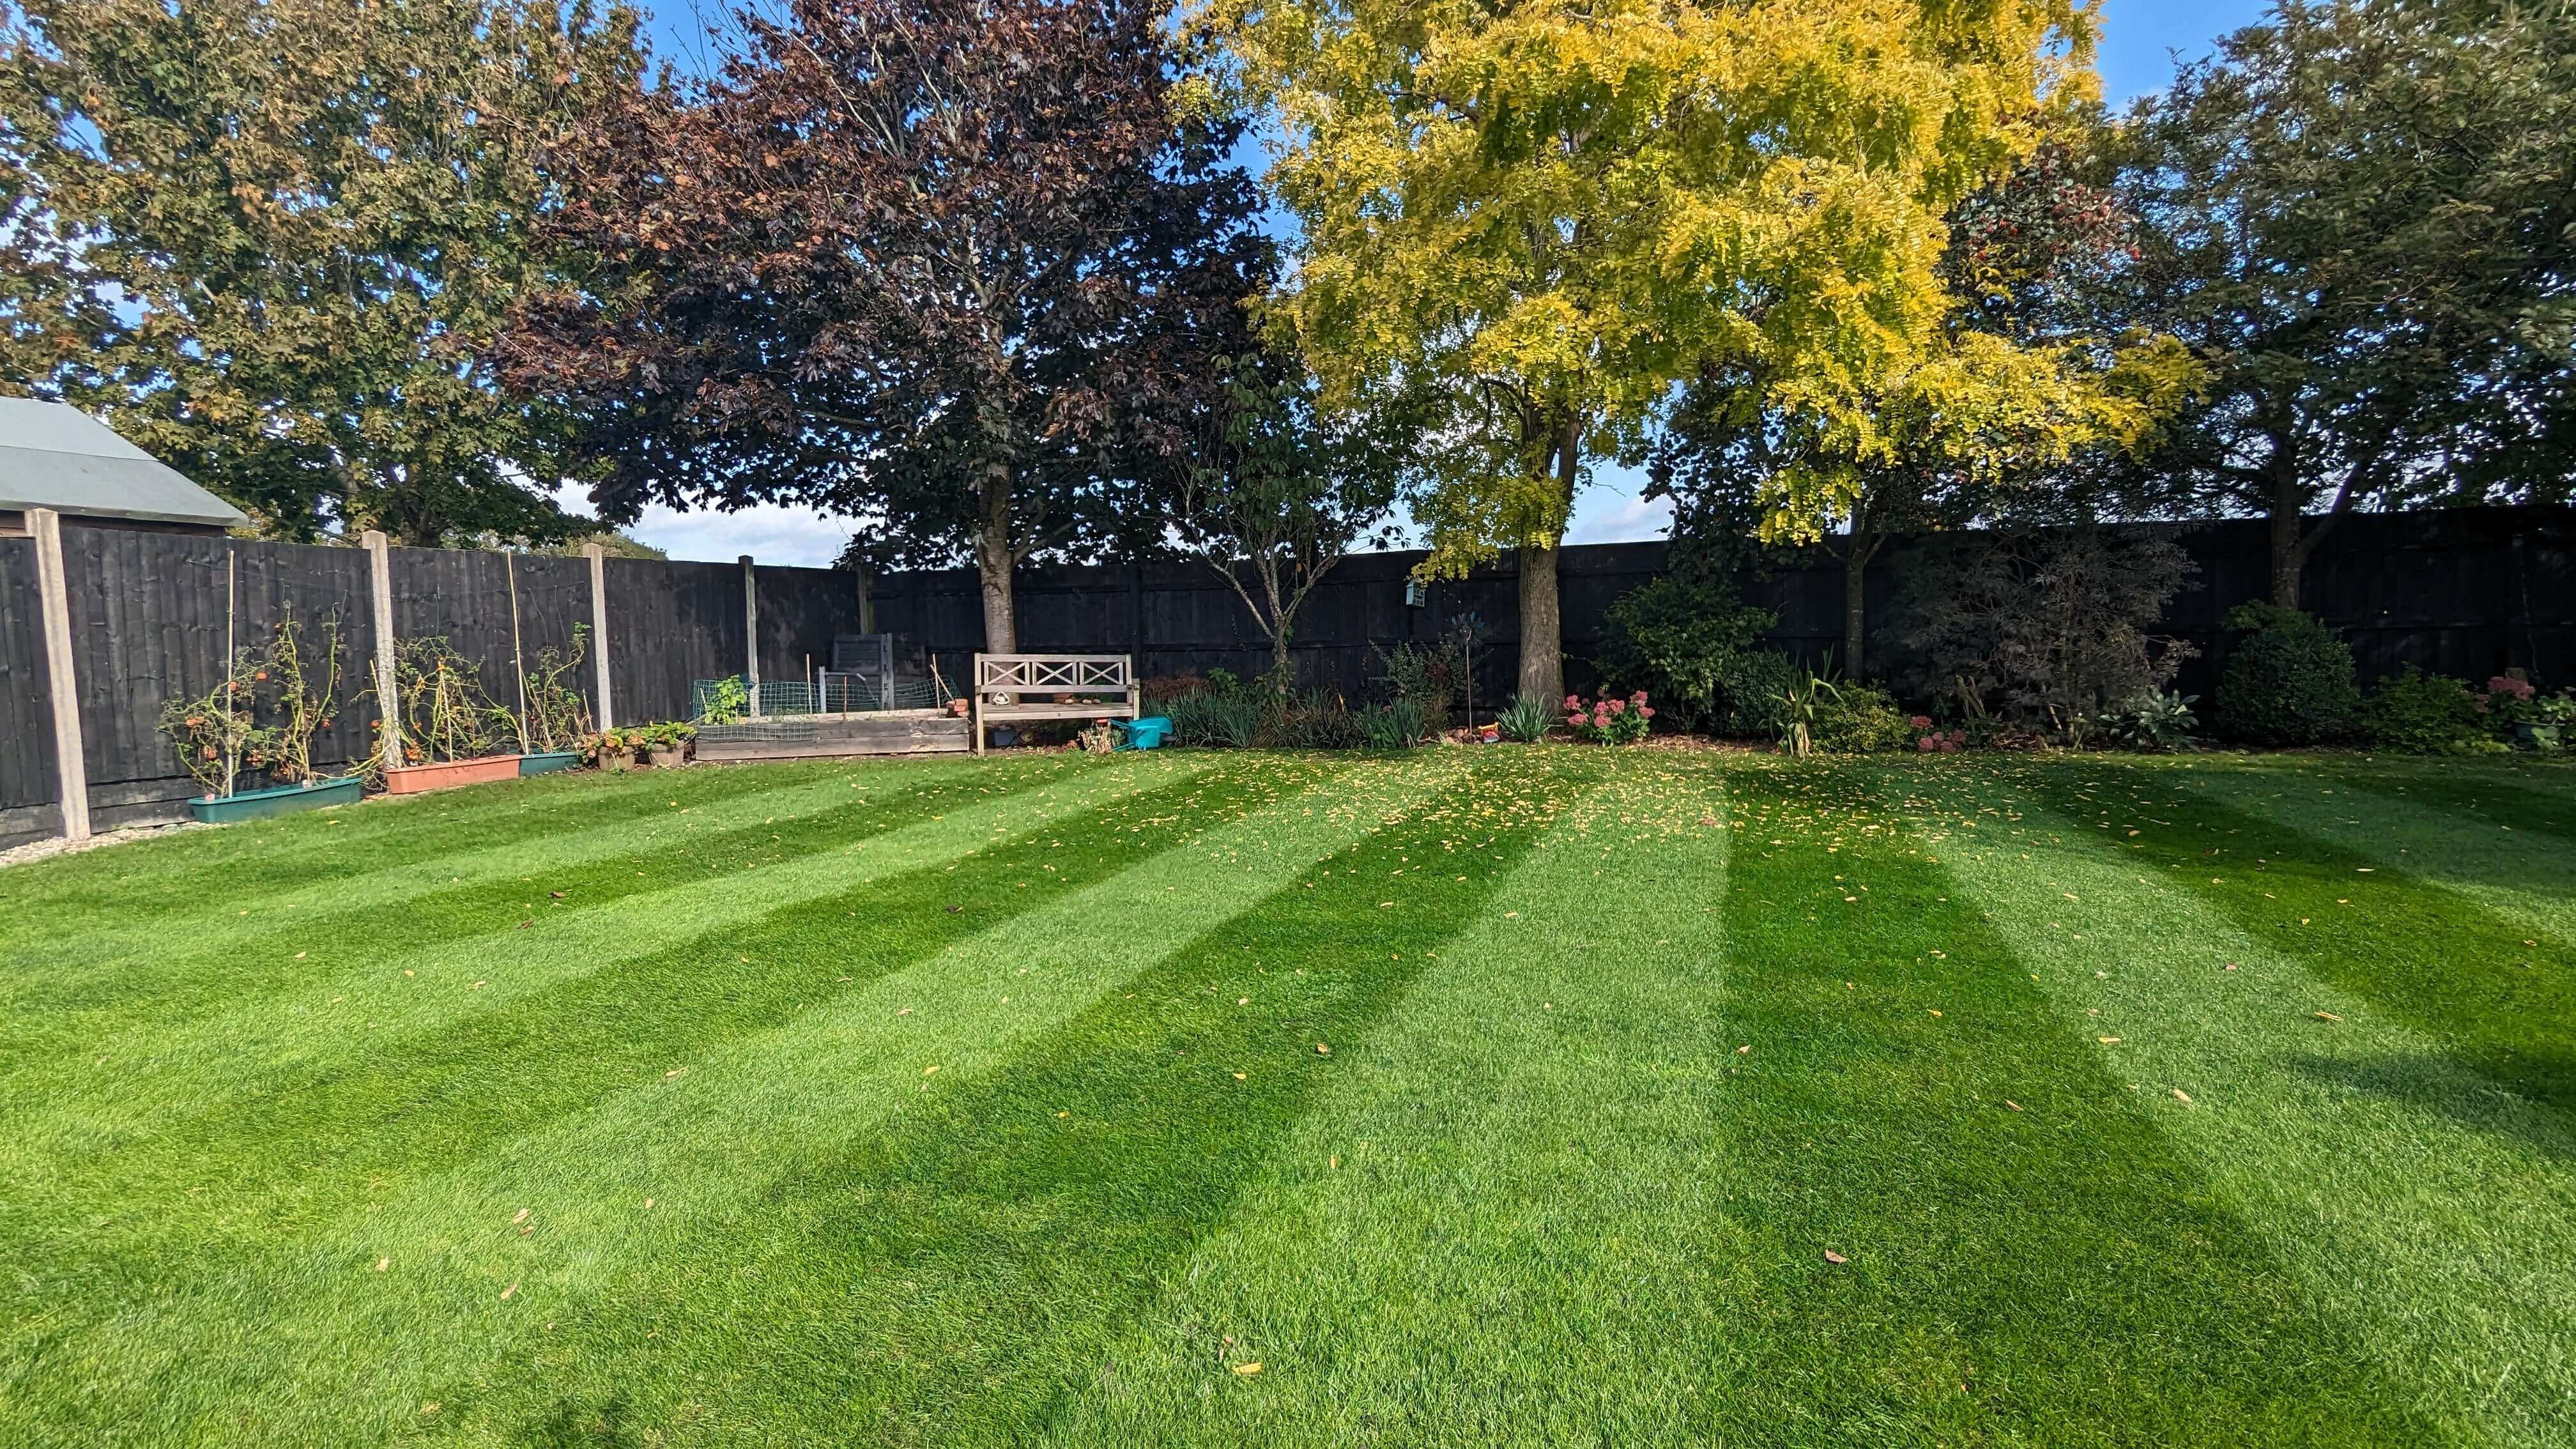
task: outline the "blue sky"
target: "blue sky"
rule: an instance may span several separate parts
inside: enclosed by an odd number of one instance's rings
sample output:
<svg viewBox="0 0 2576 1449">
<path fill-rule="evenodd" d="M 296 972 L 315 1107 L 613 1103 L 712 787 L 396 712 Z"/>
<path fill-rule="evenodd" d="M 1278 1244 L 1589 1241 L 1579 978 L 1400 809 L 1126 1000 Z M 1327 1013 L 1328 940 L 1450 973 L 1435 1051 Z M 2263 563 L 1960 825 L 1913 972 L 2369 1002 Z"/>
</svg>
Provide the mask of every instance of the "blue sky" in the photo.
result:
<svg viewBox="0 0 2576 1449">
<path fill-rule="evenodd" d="M 2105 0 L 2099 63 L 2106 95 L 2116 104 L 2162 87 L 2173 73 L 2175 55 L 2187 60 L 2207 54 L 2214 38 L 2258 19 L 2265 7 L 2261 0 Z M 651 510 L 632 533 L 680 558 L 725 560 L 748 552 L 769 563 L 820 565 L 838 555 L 849 526 L 806 510 L 765 506 L 728 514 Z M 1592 488 L 1578 498 L 1570 541 L 1607 542 L 1661 537 L 1667 518 L 1663 510 L 1643 504 L 1634 494 L 1640 479 L 1626 470 L 1603 468 Z M 665 0 L 654 8 L 654 47 L 686 69 L 696 69 L 706 53 L 702 16 L 724 14 L 724 0 Z"/>
</svg>

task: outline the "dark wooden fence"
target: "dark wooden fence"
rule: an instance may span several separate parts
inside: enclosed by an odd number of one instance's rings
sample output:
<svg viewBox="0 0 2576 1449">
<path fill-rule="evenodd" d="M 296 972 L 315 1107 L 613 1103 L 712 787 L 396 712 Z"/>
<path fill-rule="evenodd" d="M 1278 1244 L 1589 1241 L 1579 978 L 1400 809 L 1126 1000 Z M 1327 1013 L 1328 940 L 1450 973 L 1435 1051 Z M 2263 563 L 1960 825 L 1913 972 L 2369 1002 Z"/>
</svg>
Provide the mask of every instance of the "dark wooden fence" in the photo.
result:
<svg viewBox="0 0 2576 1449">
<path fill-rule="evenodd" d="M 281 620 L 298 620 L 309 649 L 319 650 L 327 623 L 337 621 L 344 698 L 370 692 L 375 644 L 370 556 L 361 549 L 64 526 L 64 575 L 93 828 L 176 815 L 195 789 L 158 722 L 166 702 L 208 693 L 221 679 L 228 646 L 264 646 Z M 396 638 L 442 636 L 479 665 L 486 695 L 514 706 L 518 668 L 549 648 L 566 655 L 593 620 L 589 560 L 495 552 L 392 548 L 387 554 Z M 739 565 L 604 560 L 612 697 L 620 723 L 687 717 L 692 681 L 741 673 L 745 665 L 746 597 Z M 60 832 L 59 786 L 32 539 L 0 539 L 0 847 Z M 801 678 L 807 656 L 827 657 L 833 634 L 855 630 L 861 610 L 853 576 L 824 569 L 756 567 L 762 676 Z M 379 714 L 372 697 L 347 710 L 316 743 L 317 762 L 339 767 L 368 756 Z M 569 681 L 590 698 L 595 675 L 587 660 Z"/>
<path fill-rule="evenodd" d="M 2548 683 L 2576 683 L 2576 509 L 2482 508 L 2346 517 L 2328 530 L 2305 574 L 2306 603 L 2351 639 L 2365 683 L 2408 663 L 2480 681 L 2505 667 L 2524 667 Z M 1134 566 L 1024 569 L 1015 584 L 1023 650 L 1127 650 L 1145 676 L 1267 669 L 1268 650 L 1234 591 L 1201 564 L 1153 563 Z M 1517 651 L 1517 577 L 1508 559 L 1462 580 L 1433 583 L 1420 607 L 1406 605 L 1406 580 L 1421 554 L 1398 552 L 1354 557 L 1328 576 L 1299 615 L 1292 653 L 1301 681 L 1363 695 L 1378 671 L 1374 646 L 1434 639 L 1458 615 L 1475 613 L 1489 629 L 1476 664 L 1480 699 L 1499 699 L 1509 692 Z M 2263 525 L 2259 521 L 2236 520 L 2187 525 L 2133 525 L 2172 535 L 2200 568 L 2195 581 L 2173 601 L 2163 627 L 2201 649 L 2180 680 L 2184 690 L 2205 694 L 2224 658 L 2223 613 L 2269 589 Z M 1569 684 L 1589 689 L 1610 603 L 1665 568 L 1663 543 L 1567 547 L 1559 564 Z M 981 639 L 980 595 L 971 569 L 893 575 L 875 588 L 879 624 L 931 647 L 950 678 Z M 1810 660 L 1842 645 L 1843 574 L 1838 560 L 1812 549 L 1744 579 L 1745 597 L 1779 616 L 1772 642 Z M 1925 558 L 1917 540 L 1886 548 L 1867 575 L 1872 658 L 1896 655 L 1901 580 Z"/>
<path fill-rule="evenodd" d="M 252 647 L 291 615 L 318 644 L 320 623 L 336 616 L 349 692 L 367 689 L 374 646 L 369 557 L 361 550 L 66 526 L 65 575 L 92 815 L 98 827 L 176 814 L 192 787 L 157 723 L 165 702 L 213 689 L 230 640 Z M 2548 685 L 2576 682 L 2576 510 L 2537 507 L 2353 516 L 2329 532 L 2307 572 L 2307 605 L 2352 639 L 2365 681 L 2409 663 L 2472 679 L 2520 666 Z M 1164 562 L 1122 567 L 1024 569 L 1016 584 L 1023 650 L 1132 653 L 1145 676 L 1266 669 L 1269 655 L 1234 591 L 1201 566 Z M 387 557 L 397 638 L 443 635 L 481 664 L 488 694 L 513 702 L 513 662 L 567 649 L 592 616 L 587 559 L 393 548 Z M 1508 561 L 1463 580 L 1431 584 L 1420 606 L 1405 602 L 1413 552 L 1352 558 L 1330 576 L 1301 613 L 1293 656 L 1304 681 L 1365 695 L 1378 669 L 1374 646 L 1433 639 L 1465 612 L 1480 616 L 1479 697 L 1507 694 L 1516 652 L 1516 578 Z M 686 717 L 691 681 L 740 673 L 746 652 L 743 575 L 738 565 L 609 559 L 602 566 L 615 714 L 620 722 Z M 0 538 L 0 846 L 58 832 L 57 777 L 32 540 Z M 2170 609 L 2165 628 L 2201 646 L 2182 687 L 2204 693 L 2225 655 L 2219 618 L 2238 601 L 2262 596 L 2267 574 L 2260 523 L 2233 521 L 2170 528 L 2201 571 Z M 854 579 L 831 570 L 761 567 L 754 570 L 762 676 L 797 679 L 862 617 Z M 952 685 L 981 645 L 980 596 L 971 570 L 895 574 L 875 586 L 876 624 L 927 648 Z M 1589 688 L 1609 604 L 1665 567 L 1663 544 L 1568 547 L 1559 563 L 1570 682 Z M 1840 644 L 1842 579 L 1833 559 L 1808 553 L 1745 580 L 1748 598 L 1780 616 L 1774 642 L 1808 658 Z M 1921 549 L 1897 544 L 1869 572 L 1874 653 L 1893 654 L 1896 593 Z M 376 716 L 372 700 L 345 712 L 318 752 L 333 765 L 365 756 Z"/>
</svg>

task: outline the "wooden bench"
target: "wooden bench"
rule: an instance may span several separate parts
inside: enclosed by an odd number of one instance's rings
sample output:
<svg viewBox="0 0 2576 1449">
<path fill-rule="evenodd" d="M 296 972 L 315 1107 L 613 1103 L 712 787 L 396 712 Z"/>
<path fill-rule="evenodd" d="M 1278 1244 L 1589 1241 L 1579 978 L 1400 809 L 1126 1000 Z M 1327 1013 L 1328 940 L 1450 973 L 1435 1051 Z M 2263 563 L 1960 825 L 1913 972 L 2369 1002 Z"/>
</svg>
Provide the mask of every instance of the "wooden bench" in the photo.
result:
<svg viewBox="0 0 2576 1449">
<path fill-rule="evenodd" d="M 1141 704 L 1130 655 L 1088 655 L 976 654 L 973 660 L 972 735 L 975 753 L 984 753 L 987 722 L 1002 723 L 1023 720 L 1138 718 Z M 1058 701 L 1053 696 L 1068 695 L 1118 695 L 1122 698 Z M 1025 696 L 1046 696 L 1038 702 L 1025 702 Z"/>
</svg>

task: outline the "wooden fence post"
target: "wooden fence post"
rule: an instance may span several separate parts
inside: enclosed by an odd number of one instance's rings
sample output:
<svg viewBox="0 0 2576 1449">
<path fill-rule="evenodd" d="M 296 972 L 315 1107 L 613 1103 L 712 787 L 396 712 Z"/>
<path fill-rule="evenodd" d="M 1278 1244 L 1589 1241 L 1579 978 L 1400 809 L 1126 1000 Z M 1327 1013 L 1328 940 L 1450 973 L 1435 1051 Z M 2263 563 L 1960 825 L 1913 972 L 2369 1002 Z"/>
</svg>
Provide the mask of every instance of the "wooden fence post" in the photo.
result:
<svg viewBox="0 0 2576 1449">
<path fill-rule="evenodd" d="M 752 555 L 741 555 L 738 559 L 743 581 L 746 636 L 746 659 L 745 678 L 747 686 L 749 715 L 753 718 L 761 717 L 758 659 L 758 614 L 755 561 Z"/>
<path fill-rule="evenodd" d="M 597 543 L 589 543 L 582 548 L 589 568 L 598 728 L 604 732 L 614 728 L 610 680 L 608 616 L 604 580 L 605 548 Z"/>
<path fill-rule="evenodd" d="M 381 723 L 380 757 L 383 768 L 389 771 L 404 766 L 398 681 L 388 537 L 378 529 L 363 532 L 362 543 L 368 555 L 371 575 L 372 618 L 375 637 L 375 677 Z"/>
<path fill-rule="evenodd" d="M 66 840 L 83 841 L 92 835 L 87 790 L 85 752 L 80 720 L 59 515 L 54 509 L 32 508 L 24 514 L 35 544 L 41 624 L 47 654 L 50 707 L 53 720 L 62 831 Z"/>
</svg>

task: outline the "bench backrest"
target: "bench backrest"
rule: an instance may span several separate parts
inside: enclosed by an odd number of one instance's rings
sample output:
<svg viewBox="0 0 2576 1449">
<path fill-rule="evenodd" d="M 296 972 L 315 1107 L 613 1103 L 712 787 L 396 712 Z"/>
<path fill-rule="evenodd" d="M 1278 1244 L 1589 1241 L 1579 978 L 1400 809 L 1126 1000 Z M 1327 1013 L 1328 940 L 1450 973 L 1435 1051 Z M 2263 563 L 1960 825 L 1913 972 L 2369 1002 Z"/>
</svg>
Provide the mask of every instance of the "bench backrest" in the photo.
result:
<svg viewBox="0 0 2576 1449">
<path fill-rule="evenodd" d="M 1135 686 L 1131 655 L 1050 655 L 978 653 L 975 657 L 975 694 L 984 695 L 994 693 L 1049 693 L 1126 692 Z"/>
</svg>

